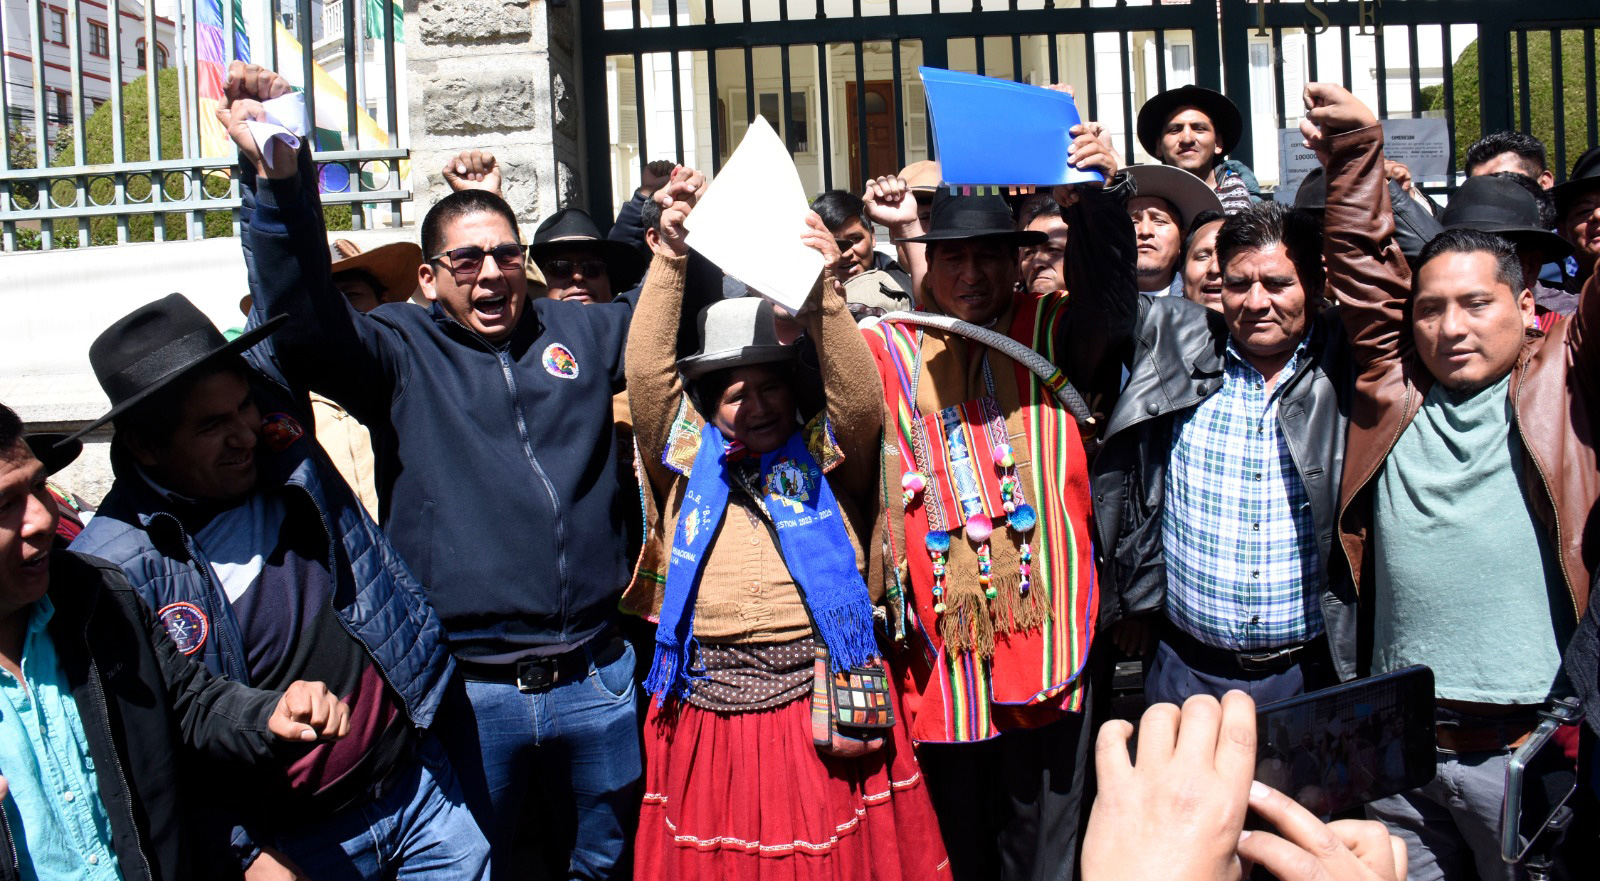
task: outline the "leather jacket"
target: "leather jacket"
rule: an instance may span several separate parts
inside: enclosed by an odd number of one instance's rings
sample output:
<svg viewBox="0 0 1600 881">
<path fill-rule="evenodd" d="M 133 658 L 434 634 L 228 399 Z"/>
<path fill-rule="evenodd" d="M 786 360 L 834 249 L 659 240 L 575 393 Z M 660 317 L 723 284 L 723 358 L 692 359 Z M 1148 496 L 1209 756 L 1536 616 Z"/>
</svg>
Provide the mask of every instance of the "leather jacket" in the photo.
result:
<svg viewBox="0 0 1600 881">
<path fill-rule="evenodd" d="M 1358 588 L 1372 583 L 1372 482 L 1435 381 L 1417 355 L 1410 328 L 1411 272 L 1393 240 L 1393 223 L 1383 171 L 1381 130 L 1375 126 L 1330 137 L 1325 242 L 1329 289 L 1338 298 L 1359 373 L 1351 418 L 1339 514 L 1340 537 Z M 1555 323 L 1546 335 L 1530 329 L 1512 371 L 1509 395 L 1527 463 L 1523 475 L 1537 519 L 1551 533 L 1577 621 L 1587 608 L 1591 578 L 1600 560 L 1600 518 L 1593 512 L 1600 488 L 1594 439 L 1595 415 L 1600 414 L 1600 352 L 1585 341 L 1600 328 L 1600 294 L 1591 278 L 1575 313 Z"/>
<path fill-rule="evenodd" d="M 1162 512 L 1174 417 L 1196 407 L 1222 384 L 1228 330 L 1221 316 L 1183 298 L 1141 298 L 1135 334 L 1135 352 L 1129 380 L 1110 419 L 1104 443 L 1092 470 L 1099 568 L 1105 585 L 1100 621 L 1103 627 L 1129 616 L 1161 611 L 1165 601 L 1166 573 L 1162 535 Z M 1349 401 L 1354 381 L 1337 307 L 1325 308 L 1310 322 L 1305 364 L 1289 377 L 1278 404 L 1278 421 L 1311 504 L 1322 571 L 1322 609 L 1329 646 L 1339 676 L 1348 679 L 1356 674 L 1356 610 L 1354 594 L 1334 542 L 1337 495 L 1342 468 Z"/>
</svg>

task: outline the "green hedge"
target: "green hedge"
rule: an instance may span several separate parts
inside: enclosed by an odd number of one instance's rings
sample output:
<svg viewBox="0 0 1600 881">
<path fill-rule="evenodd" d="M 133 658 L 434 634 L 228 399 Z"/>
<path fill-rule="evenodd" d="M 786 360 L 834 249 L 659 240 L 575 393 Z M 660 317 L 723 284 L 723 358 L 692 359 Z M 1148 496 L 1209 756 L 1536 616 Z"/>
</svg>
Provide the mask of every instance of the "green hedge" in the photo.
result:
<svg viewBox="0 0 1600 881">
<path fill-rule="evenodd" d="M 142 76 L 122 87 L 124 160 L 130 163 L 151 159 L 146 76 Z M 177 69 L 169 68 L 158 71 L 158 126 L 161 158 L 183 157 L 179 111 Z M 113 163 L 113 127 L 112 104 L 107 100 L 89 118 L 84 126 L 85 159 L 92 165 Z M 117 217 L 96 217 L 89 220 L 90 243 L 97 246 L 117 243 Z M 232 236 L 232 210 L 204 211 L 204 238 Z M 128 242 L 154 242 L 155 213 L 128 215 Z M 78 220 L 60 219 L 54 221 L 54 248 L 78 248 Z M 63 127 L 52 145 L 51 167 L 73 164 L 71 129 Z M 112 204 L 116 187 L 109 176 L 89 179 L 89 204 Z M 148 199 L 153 183 L 151 175 L 128 175 L 125 189 L 127 201 L 138 202 Z M 187 212 L 165 212 L 165 240 L 188 239 Z M 201 183 L 209 197 L 227 196 L 232 176 L 224 169 L 204 176 Z M 182 199 L 189 184 L 189 174 L 170 173 L 161 176 L 164 197 L 175 200 Z M 342 205 L 324 209 L 329 230 L 351 229 L 351 209 Z M 73 181 L 59 180 L 51 186 L 56 205 L 72 204 L 77 197 Z M 39 250 L 40 234 L 35 230 L 18 229 L 18 250 Z M 14 199 L 20 208 L 32 208 L 39 193 L 18 185 L 14 190 Z M 17 167 L 33 167 L 33 151 L 12 151 Z M 13 145 L 22 140 L 20 133 L 12 133 Z"/>
<path fill-rule="evenodd" d="M 1587 106 L 1597 98 L 1594 85 L 1586 81 L 1584 66 L 1586 33 L 1579 30 L 1561 31 L 1562 81 L 1559 104 L 1557 100 L 1550 40 L 1545 32 L 1530 33 L 1528 39 L 1529 120 L 1521 119 L 1519 57 L 1517 42 L 1512 38 L 1511 74 L 1512 117 L 1517 127 L 1540 139 L 1547 147 L 1552 165 L 1556 163 L 1555 120 L 1559 114 L 1564 124 L 1565 157 L 1568 167 L 1588 147 L 1590 135 L 1587 124 Z M 1480 86 L 1479 63 L 1479 44 L 1475 41 L 1462 52 L 1454 67 L 1455 125 L 1458 167 L 1464 167 L 1466 150 L 1483 134 L 1479 106 Z M 1444 110 L 1445 102 L 1442 86 L 1425 89 L 1424 106 L 1434 110 Z M 1568 169 L 1552 169 L 1561 180 Z"/>
</svg>

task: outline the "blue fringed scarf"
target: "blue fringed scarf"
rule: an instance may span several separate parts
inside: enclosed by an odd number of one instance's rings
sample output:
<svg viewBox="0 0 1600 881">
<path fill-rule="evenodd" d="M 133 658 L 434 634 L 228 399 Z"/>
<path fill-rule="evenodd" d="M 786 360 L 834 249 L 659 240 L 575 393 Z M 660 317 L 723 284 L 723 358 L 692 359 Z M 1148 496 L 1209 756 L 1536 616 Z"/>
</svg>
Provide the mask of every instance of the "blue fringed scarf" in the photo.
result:
<svg viewBox="0 0 1600 881">
<path fill-rule="evenodd" d="M 760 457 L 760 478 L 764 505 L 776 528 L 782 555 L 796 581 L 820 639 L 827 648 L 831 668 L 839 672 L 877 657 L 870 596 L 856 565 L 855 555 L 832 490 L 804 442 L 803 432 L 795 432 L 781 449 Z M 707 424 L 702 430 L 674 536 L 658 627 L 655 657 L 644 687 L 661 703 L 668 697 L 686 698 L 693 680 L 688 669 L 693 643 L 693 609 L 705 556 L 725 514 L 731 486 L 724 439 L 715 425 Z"/>
</svg>

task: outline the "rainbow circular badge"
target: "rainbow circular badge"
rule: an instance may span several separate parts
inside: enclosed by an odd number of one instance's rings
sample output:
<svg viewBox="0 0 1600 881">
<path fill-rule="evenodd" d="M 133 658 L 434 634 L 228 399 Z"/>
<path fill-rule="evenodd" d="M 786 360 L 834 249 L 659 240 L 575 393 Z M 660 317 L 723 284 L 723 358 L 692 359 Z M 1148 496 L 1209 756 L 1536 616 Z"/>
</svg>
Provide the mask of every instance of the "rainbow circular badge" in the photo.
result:
<svg viewBox="0 0 1600 881">
<path fill-rule="evenodd" d="M 542 358 L 543 365 L 547 372 L 554 376 L 565 379 L 576 379 L 579 374 L 579 366 L 574 356 L 565 346 L 558 344 L 552 344 L 544 350 Z"/>
</svg>

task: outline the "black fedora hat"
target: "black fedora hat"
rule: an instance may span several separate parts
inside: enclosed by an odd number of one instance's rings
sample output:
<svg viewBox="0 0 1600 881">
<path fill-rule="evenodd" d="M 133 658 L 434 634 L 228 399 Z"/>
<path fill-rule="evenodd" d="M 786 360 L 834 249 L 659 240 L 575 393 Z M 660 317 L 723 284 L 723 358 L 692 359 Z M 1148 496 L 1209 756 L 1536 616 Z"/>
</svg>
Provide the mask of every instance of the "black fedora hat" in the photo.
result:
<svg viewBox="0 0 1600 881">
<path fill-rule="evenodd" d="M 1541 227 L 1539 204 L 1535 197 L 1514 181 L 1490 175 L 1470 177 L 1450 198 L 1438 219 L 1445 229 L 1466 228 L 1497 234 L 1509 239 L 1519 248 L 1533 248 L 1542 254 L 1546 261 L 1563 259 L 1572 253 L 1572 246 L 1559 236 Z"/>
<path fill-rule="evenodd" d="M 1552 188 L 1551 193 L 1557 205 L 1558 215 L 1563 222 L 1572 203 L 1581 195 L 1600 188 L 1600 145 L 1586 151 L 1577 159 L 1566 182 Z"/>
<path fill-rule="evenodd" d="M 1183 107 L 1196 107 L 1210 118 L 1224 155 L 1232 151 L 1237 145 L 1243 133 L 1243 119 L 1238 107 L 1223 94 L 1200 86 L 1187 85 L 1156 94 L 1145 102 L 1139 110 L 1136 126 L 1136 133 L 1141 144 L 1152 157 L 1157 157 L 1163 130 L 1173 114 Z"/>
<path fill-rule="evenodd" d="M 618 293 L 630 289 L 642 276 L 646 267 L 645 258 L 639 249 L 627 243 L 604 238 L 588 212 L 578 208 L 565 208 L 546 219 L 536 229 L 529 250 L 530 259 L 537 264 L 543 264 L 554 253 L 575 246 L 594 250 L 606 264 L 613 291 Z"/>
<path fill-rule="evenodd" d="M 112 404 L 111 410 L 64 440 L 72 441 L 110 421 L 190 371 L 219 356 L 242 352 L 282 326 L 288 316 L 277 316 L 229 341 L 198 307 L 181 294 L 174 293 L 140 307 L 112 324 L 96 338 L 89 348 L 90 365 Z"/>
<path fill-rule="evenodd" d="M 1017 230 L 1009 205 L 1001 195 L 954 195 L 949 188 L 941 187 L 934 194 L 929 229 L 921 236 L 895 240 L 899 242 L 924 243 L 981 238 L 998 238 L 1017 246 L 1038 244 L 1047 240 L 1048 234 L 1035 230 Z"/>
<path fill-rule="evenodd" d="M 24 439 L 34 456 L 44 465 L 48 476 L 59 472 L 78 458 L 83 448 L 82 442 L 59 433 L 37 433 L 25 435 Z"/>
</svg>

